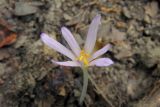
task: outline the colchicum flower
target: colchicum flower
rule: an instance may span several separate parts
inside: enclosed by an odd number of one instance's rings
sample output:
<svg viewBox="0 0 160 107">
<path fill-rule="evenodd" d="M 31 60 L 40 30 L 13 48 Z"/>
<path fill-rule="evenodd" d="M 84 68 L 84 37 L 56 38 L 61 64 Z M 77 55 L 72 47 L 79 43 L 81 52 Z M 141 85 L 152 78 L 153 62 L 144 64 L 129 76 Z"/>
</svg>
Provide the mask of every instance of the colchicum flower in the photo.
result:
<svg viewBox="0 0 160 107">
<path fill-rule="evenodd" d="M 64 66 L 80 67 L 97 66 L 108 66 L 114 63 L 113 62 L 110 58 L 99 58 L 99 56 L 100 56 L 107 52 L 108 50 L 111 46 L 112 45 L 108 44 L 99 50 L 95 52 L 93 52 L 96 41 L 97 35 L 98 27 L 100 23 L 101 16 L 99 15 L 97 15 L 92 21 L 89 28 L 86 41 L 83 49 L 81 51 L 81 49 L 71 32 L 65 27 L 62 27 L 61 30 L 62 34 L 64 38 L 67 42 L 71 49 L 72 50 L 68 49 L 60 43 L 48 36 L 47 34 L 43 33 L 41 35 L 41 39 L 44 43 L 58 52 L 66 56 L 72 60 L 70 61 L 61 62 L 53 60 L 52 61 L 53 63 Z"/>
<path fill-rule="evenodd" d="M 67 42 L 71 49 L 71 50 L 68 49 L 60 43 L 48 36 L 47 34 L 43 33 L 42 32 L 41 37 L 42 41 L 50 47 L 62 54 L 66 56 L 72 60 L 70 61 L 60 62 L 53 60 L 51 61 L 54 63 L 59 65 L 77 67 L 81 67 L 83 72 L 83 86 L 82 91 L 79 102 L 81 105 L 86 95 L 88 83 L 88 78 L 95 87 L 101 94 L 106 101 L 113 107 L 112 103 L 106 98 L 101 90 L 96 84 L 90 75 L 88 74 L 87 69 L 90 66 L 108 66 L 114 63 L 113 62 L 110 58 L 97 58 L 107 52 L 111 45 L 109 44 L 105 46 L 99 50 L 93 53 L 94 47 L 96 42 L 98 27 L 100 23 L 101 16 L 99 15 L 97 15 L 92 21 L 88 31 L 87 37 L 84 48 L 81 50 L 80 46 L 79 46 L 71 32 L 65 27 L 62 27 L 61 30 L 62 34 L 64 38 Z"/>
</svg>

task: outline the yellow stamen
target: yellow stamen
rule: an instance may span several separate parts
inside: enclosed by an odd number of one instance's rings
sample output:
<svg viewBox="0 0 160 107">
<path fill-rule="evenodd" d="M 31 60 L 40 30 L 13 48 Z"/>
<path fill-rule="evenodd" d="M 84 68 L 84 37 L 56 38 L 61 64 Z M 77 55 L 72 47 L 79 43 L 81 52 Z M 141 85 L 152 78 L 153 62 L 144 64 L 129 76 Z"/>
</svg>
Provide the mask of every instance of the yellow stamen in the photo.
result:
<svg viewBox="0 0 160 107">
<path fill-rule="evenodd" d="M 83 62 L 84 65 L 87 66 L 89 65 L 89 61 L 88 60 L 90 57 L 90 55 L 84 52 L 86 51 L 82 50 L 80 53 L 80 55 L 77 59 L 82 62 Z"/>
</svg>

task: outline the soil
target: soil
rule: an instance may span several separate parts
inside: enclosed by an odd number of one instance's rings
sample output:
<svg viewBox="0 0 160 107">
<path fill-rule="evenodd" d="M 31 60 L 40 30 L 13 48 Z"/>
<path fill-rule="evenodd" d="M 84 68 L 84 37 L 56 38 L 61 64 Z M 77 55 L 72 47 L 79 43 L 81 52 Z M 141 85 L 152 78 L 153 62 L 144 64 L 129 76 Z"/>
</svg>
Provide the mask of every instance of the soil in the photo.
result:
<svg viewBox="0 0 160 107">
<path fill-rule="evenodd" d="M 96 14 L 101 14 L 102 18 L 100 27 L 98 33 L 98 37 L 96 45 L 96 49 L 99 49 L 108 43 L 112 44 L 112 48 L 104 56 L 111 58 L 115 62 L 112 66 L 106 67 L 90 67 L 88 72 L 93 78 L 104 95 L 101 96 L 94 86 L 89 82 L 86 98 L 82 107 L 111 107 L 110 102 L 112 103 L 113 107 L 160 107 L 160 4 L 159 0 L 78 0 L 4 0 L 0 0 L 0 24 L 2 27 L 0 33 L 0 44 L 3 43 L 0 48 L 0 107 L 80 107 L 79 103 L 78 103 L 83 83 L 82 69 L 78 68 L 65 67 L 52 64 L 50 59 L 61 60 L 59 61 L 67 60 L 67 58 L 46 46 L 40 39 L 40 34 L 44 32 L 63 44 L 68 47 L 61 34 L 60 30 L 63 25 L 70 29 L 81 46 L 83 46 L 86 36 L 89 24 Z M 7 32 L 14 32 L 17 36 L 16 41 L 3 42 L 7 36 L 11 36 L 12 33 Z M 107 100 L 102 97 L 106 95 Z M 4 36 L 1 32 L 6 32 Z"/>
</svg>

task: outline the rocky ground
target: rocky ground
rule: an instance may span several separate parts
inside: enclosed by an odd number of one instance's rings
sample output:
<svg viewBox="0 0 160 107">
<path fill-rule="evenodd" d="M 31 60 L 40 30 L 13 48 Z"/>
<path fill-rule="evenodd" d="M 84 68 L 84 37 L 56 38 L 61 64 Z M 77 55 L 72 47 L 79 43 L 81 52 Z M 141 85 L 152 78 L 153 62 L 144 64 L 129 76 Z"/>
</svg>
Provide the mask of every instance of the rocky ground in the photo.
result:
<svg viewBox="0 0 160 107">
<path fill-rule="evenodd" d="M 80 0 L 4 0 L 0 0 L 0 24 L 3 28 L 0 28 L 0 94 L 0 107 L 79 107 L 78 102 L 82 86 L 82 71 L 78 68 L 63 67 L 52 64 L 50 60 L 53 58 L 59 60 L 67 59 L 66 58 L 43 44 L 40 39 L 40 33 L 45 32 L 62 43 L 66 45 L 66 43 L 61 35 L 60 28 L 63 26 L 67 26 L 72 32 L 79 43 L 83 45 L 89 25 L 93 17 L 98 13 L 102 15 L 102 23 L 99 29 L 96 47 L 98 49 L 110 42 L 114 46 L 104 55 L 114 60 L 115 64 L 106 68 L 99 68 L 95 67 L 91 68 L 89 72 L 105 95 L 108 100 L 104 99 L 94 87 L 91 83 L 89 83 L 87 96 L 83 106 L 86 107 L 111 107 L 108 102 L 112 102 L 113 107 L 160 107 L 160 35 L 160 4 L 159 0 Z M 10 42 L 5 40 L 7 36 L 11 36 L 12 33 L 6 33 L 3 36 L 1 32 L 12 32 L 12 31 L 16 33 L 16 41 Z M 8 30 L 4 30 L 5 26 Z"/>
</svg>

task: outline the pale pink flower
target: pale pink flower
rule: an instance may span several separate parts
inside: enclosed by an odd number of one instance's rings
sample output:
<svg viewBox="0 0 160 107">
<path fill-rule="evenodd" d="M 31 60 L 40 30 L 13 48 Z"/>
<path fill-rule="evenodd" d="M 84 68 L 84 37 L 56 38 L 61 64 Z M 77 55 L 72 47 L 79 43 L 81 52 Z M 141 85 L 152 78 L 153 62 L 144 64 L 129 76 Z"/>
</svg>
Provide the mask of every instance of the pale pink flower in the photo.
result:
<svg viewBox="0 0 160 107">
<path fill-rule="evenodd" d="M 61 62 L 53 60 L 52 61 L 53 63 L 64 66 L 70 66 L 75 67 L 80 66 L 78 67 L 87 66 L 108 66 L 114 63 L 113 62 L 110 58 L 99 58 L 99 56 L 100 56 L 107 52 L 111 45 L 109 44 L 105 46 L 99 50 L 95 52 L 93 52 L 97 36 L 98 27 L 100 23 L 101 16 L 99 15 L 97 15 L 92 21 L 89 28 L 88 32 L 87 37 L 84 48 L 81 51 L 81 49 L 71 32 L 65 27 L 62 27 L 61 30 L 62 34 L 64 38 L 67 42 L 71 49 L 71 50 L 68 49 L 60 43 L 50 37 L 46 34 L 44 33 L 41 34 L 41 39 L 44 43 L 58 52 L 66 56 L 72 60 L 70 61 Z"/>
</svg>

